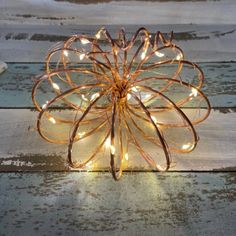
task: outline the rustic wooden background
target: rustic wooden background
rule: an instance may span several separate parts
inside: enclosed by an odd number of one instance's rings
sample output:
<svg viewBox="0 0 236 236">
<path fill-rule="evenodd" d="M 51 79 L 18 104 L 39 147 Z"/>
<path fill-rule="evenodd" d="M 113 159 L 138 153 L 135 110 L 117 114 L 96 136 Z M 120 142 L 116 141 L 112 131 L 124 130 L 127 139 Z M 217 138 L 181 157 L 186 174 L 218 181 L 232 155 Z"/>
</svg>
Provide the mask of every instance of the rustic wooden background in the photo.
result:
<svg viewBox="0 0 236 236">
<path fill-rule="evenodd" d="M 79 5 L 68 2 L 57 2 L 52 0 L 38 1 L 4 1 L 0 0 L 0 59 L 7 62 L 8 70 L 0 76 L 0 235 L 163 235 L 236 235 L 236 124 L 236 27 L 235 23 L 236 1 L 139 1 L 108 1 L 98 4 L 94 0 L 90 5 L 81 0 Z M 150 172 L 143 162 L 136 160 L 129 164 L 134 169 L 125 173 L 123 179 L 116 184 L 108 172 L 68 172 L 65 164 L 66 147 L 47 143 L 41 139 L 35 130 L 36 113 L 32 108 L 30 94 L 33 82 L 32 76 L 42 73 L 44 57 L 48 48 L 56 42 L 64 39 L 69 35 L 76 33 L 90 34 L 104 24 L 114 35 L 120 27 L 125 25 L 127 31 L 130 35 L 139 27 L 144 25 L 152 31 L 160 30 L 164 32 L 174 30 L 176 43 L 184 49 L 187 58 L 198 63 L 204 71 L 206 78 L 204 89 L 213 107 L 210 117 L 203 123 L 195 127 L 201 139 L 196 150 L 188 155 L 172 155 L 176 164 L 168 173 L 160 174 Z M 104 171 L 109 163 L 103 162 Z"/>
</svg>

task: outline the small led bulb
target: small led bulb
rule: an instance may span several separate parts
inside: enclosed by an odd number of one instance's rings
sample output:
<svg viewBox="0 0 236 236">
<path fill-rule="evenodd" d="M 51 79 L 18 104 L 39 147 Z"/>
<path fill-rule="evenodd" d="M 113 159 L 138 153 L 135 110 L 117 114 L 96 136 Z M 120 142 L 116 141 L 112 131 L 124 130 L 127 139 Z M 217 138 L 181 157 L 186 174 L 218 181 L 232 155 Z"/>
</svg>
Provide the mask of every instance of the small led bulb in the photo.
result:
<svg viewBox="0 0 236 236">
<path fill-rule="evenodd" d="M 87 133 L 85 132 L 82 132 L 78 133 L 79 138 L 81 138 Z"/>
<path fill-rule="evenodd" d="M 127 95 L 127 100 L 130 100 L 132 96 L 131 95 L 129 92 Z"/>
<path fill-rule="evenodd" d="M 116 154 L 115 153 L 115 147 L 112 145 L 110 145 L 110 150 L 112 155 Z"/>
<path fill-rule="evenodd" d="M 181 60 L 182 59 L 182 55 L 180 54 L 179 53 L 176 57 L 176 60 Z"/>
<path fill-rule="evenodd" d="M 84 94 L 81 95 L 81 96 L 84 101 L 88 101 L 88 100 Z"/>
<path fill-rule="evenodd" d="M 94 36 L 98 39 L 102 38 L 101 37 L 101 32 L 100 31 Z"/>
<path fill-rule="evenodd" d="M 164 56 L 164 53 L 163 53 L 156 51 L 155 54 L 156 56 L 161 58 L 162 57 Z"/>
<path fill-rule="evenodd" d="M 138 91 L 137 87 L 132 87 L 131 90 L 135 92 L 139 92 Z"/>
<path fill-rule="evenodd" d="M 90 101 L 93 101 L 101 95 L 98 93 L 96 93 L 92 95 Z"/>
<path fill-rule="evenodd" d="M 87 167 L 88 167 L 92 165 L 92 161 L 90 161 L 84 165 L 86 166 Z"/>
<path fill-rule="evenodd" d="M 193 88 L 192 88 L 191 92 L 192 91 L 189 95 L 190 96 L 194 96 L 195 98 L 198 94 L 198 93 L 197 89 Z"/>
<path fill-rule="evenodd" d="M 141 56 L 140 56 L 142 60 L 146 57 L 146 52 L 142 52 Z"/>
<path fill-rule="evenodd" d="M 191 146 L 191 144 L 189 143 L 185 144 L 183 144 L 182 147 L 183 150 L 186 150 L 190 148 Z"/>
<path fill-rule="evenodd" d="M 63 53 L 67 58 L 69 54 L 67 50 L 63 50 Z"/>
<path fill-rule="evenodd" d="M 60 86 L 59 88 L 58 84 L 54 83 L 52 83 L 53 88 L 57 90 L 60 90 Z"/>
<path fill-rule="evenodd" d="M 86 45 L 87 44 L 91 42 L 89 40 L 85 38 L 81 38 L 80 40 L 82 44 Z"/>
<path fill-rule="evenodd" d="M 110 138 L 108 137 L 105 142 L 105 146 L 107 149 L 110 145 Z"/>
<path fill-rule="evenodd" d="M 152 95 L 150 94 L 146 94 L 144 97 L 145 101 L 147 99 L 150 99 Z"/>
<path fill-rule="evenodd" d="M 52 117 L 50 117 L 49 120 L 51 123 L 56 124 L 56 120 Z"/>
<path fill-rule="evenodd" d="M 46 103 L 42 105 L 42 109 L 45 109 L 48 103 L 48 101 L 46 101 Z"/>
<path fill-rule="evenodd" d="M 151 118 L 155 124 L 156 122 L 157 124 L 157 119 L 153 116 L 151 114 Z"/>
<path fill-rule="evenodd" d="M 80 60 L 83 60 L 85 58 L 85 54 L 83 53 L 82 52 L 79 56 Z"/>
</svg>

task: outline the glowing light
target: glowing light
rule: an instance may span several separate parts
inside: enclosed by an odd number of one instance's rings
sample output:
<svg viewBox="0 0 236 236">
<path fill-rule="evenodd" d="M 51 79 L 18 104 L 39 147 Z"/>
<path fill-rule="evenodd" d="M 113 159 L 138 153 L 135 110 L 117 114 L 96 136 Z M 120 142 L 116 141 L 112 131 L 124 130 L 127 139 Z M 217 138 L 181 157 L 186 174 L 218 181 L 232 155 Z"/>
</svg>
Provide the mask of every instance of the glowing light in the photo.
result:
<svg viewBox="0 0 236 236">
<path fill-rule="evenodd" d="M 84 101 L 89 101 L 87 97 L 86 99 L 86 97 L 83 93 L 81 96 Z"/>
<path fill-rule="evenodd" d="M 146 94 L 144 97 L 145 101 L 146 100 L 150 99 L 152 95 L 150 94 Z"/>
<path fill-rule="evenodd" d="M 151 115 L 151 118 L 158 128 L 160 128 L 160 126 L 157 122 L 157 121 L 156 117 L 155 117 Z"/>
<path fill-rule="evenodd" d="M 104 144 L 106 148 L 109 148 L 110 146 L 110 138 L 108 137 L 105 142 Z"/>
<path fill-rule="evenodd" d="M 153 116 L 151 114 L 151 118 L 155 124 L 156 122 L 157 124 L 157 119 Z"/>
<path fill-rule="evenodd" d="M 115 147 L 112 145 L 110 145 L 110 151 L 112 155 L 114 155 L 116 150 L 115 151 Z"/>
<path fill-rule="evenodd" d="M 135 92 L 138 92 L 138 88 L 136 87 L 132 87 L 131 90 Z"/>
<path fill-rule="evenodd" d="M 144 52 L 146 51 L 142 52 L 140 58 L 141 56 L 142 61 L 146 56 L 146 52 Z"/>
<path fill-rule="evenodd" d="M 87 133 L 85 132 L 82 132 L 78 133 L 79 138 L 81 138 Z"/>
<path fill-rule="evenodd" d="M 127 100 L 130 100 L 132 96 L 131 95 L 129 92 L 127 95 Z"/>
<path fill-rule="evenodd" d="M 101 95 L 98 93 L 96 93 L 92 95 L 90 101 L 93 101 Z"/>
<path fill-rule="evenodd" d="M 156 167 L 161 171 L 163 171 L 163 167 L 162 167 L 158 164 L 156 164 Z"/>
<path fill-rule="evenodd" d="M 53 88 L 57 90 L 60 90 L 60 86 L 59 88 L 58 84 L 54 83 L 52 83 Z"/>
<path fill-rule="evenodd" d="M 67 50 L 64 50 L 63 53 L 67 58 L 69 54 Z"/>
<path fill-rule="evenodd" d="M 89 40 L 85 38 L 81 38 L 80 40 L 83 45 L 89 44 L 91 42 Z"/>
<path fill-rule="evenodd" d="M 46 103 L 42 105 L 42 109 L 45 109 L 48 103 L 48 101 L 46 101 Z"/>
<path fill-rule="evenodd" d="M 90 161 L 84 165 L 87 167 L 91 166 L 93 162 L 91 161 Z"/>
<path fill-rule="evenodd" d="M 195 98 L 198 94 L 198 93 L 197 89 L 193 88 L 192 89 L 191 91 L 193 92 L 188 95 L 190 96 L 194 96 Z"/>
<path fill-rule="evenodd" d="M 66 41 L 63 48 L 58 48 L 50 51 L 46 58 L 47 69 L 52 67 L 51 60 L 59 51 L 61 56 L 55 63 L 61 65 L 61 59 L 67 62 L 57 70 L 47 71 L 39 77 L 32 90 L 32 99 L 39 113 L 37 123 L 37 130 L 45 140 L 60 144 L 67 143 L 67 153 L 68 165 L 72 168 L 84 168 L 91 172 L 91 167 L 96 168 L 96 157 L 111 158 L 110 165 L 113 178 L 117 181 L 122 175 L 122 168 L 129 165 L 132 158 L 127 154 L 131 143 L 134 151 L 139 151 L 143 159 L 148 162 L 151 168 L 161 171 L 168 170 L 171 166 L 171 152 L 186 153 L 193 150 L 198 141 L 198 136 L 193 126 L 207 118 L 210 112 L 210 105 L 205 95 L 201 92 L 204 76 L 200 68 L 192 62 L 185 60 L 181 49 L 172 42 L 172 37 L 167 37 L 158 31 L 150 41 L 151 35 L 147 29 L 141 27 L 132 37 L 126 37 L 125 31 L 121 30 L 115 39 L 105 28 L 96 32 L 93 37 L 82 35 L 73 36 Z M 180 108 L 193 98 L 195 110 L 200 111 L 201 107 L 198 101 L 194 101 L 197 96 L 207 103 L 206 112 L 196 112 L 196 115 L 188 117 L 188 112 L 185 108 L 181 113 Z M 91 149 L 92 153 L 88 152 L 86 157 L 87 161 L 77 162 L 74 158 L 79 154 L 72 150 L 77 141 L 81 150 Z M 197 77 L 199 86 L 195 88 L 192 80 L 187 83 L 181 81 L 180 75 L 185 74 L 186 66 L 189 74 Z M 55 106 L 59 103 L 64 104 L 70 109 L 69 113 L 63 109 L 59 112 L 62 118 L 53 115 L 49 106 Z M 155 148 L 164 150 L 163 161 L 156 163 L 155 154 Z M 188 137 L 177 134 L 174 128 L 185 129 L 188 123 Z M 50 86 L 44 88 L 45 94 L 40 91 L 39 81 L 47 81 Z M 188 89 L 187 94 L 182 94 L 181 98 L 178 97 L 178 92 L 176 88 Z M 148 140 L 152 142 L 154 152 L 150 152 L 150 146 L 145 144 Z M 167 48 L 174 53 L 166 55 L 164 48 Z M 120 156 L 124 163 L 117 166 Z M 94 104 L 98 99 L 107 101 Z M 53 75 L 57 75 L 60 80 L 54 80 Z M 45 97 L 42 104 L 37 102 Z M 48 93 L 51 100 L 46 101 Z M 71 52 L 77 56 L 71 58 Z M 51 90 L 55 92 L 51 98 Z M 84 61 L 93 66 L 87 66 Z M 168 69 L 173 66 L 174 70 Z"/>
<path fill-rule="evenodd" d="M 101 33 L 103 32 L 104 28 L 103 26 L 96 34 L 95 37 L 96 39 L 100 39 L 101 37 Z"/>
<path fill-rule="evenodd" d="M 82 52 L 79 56 L 80 60 L 83 60 L 85 58 L 85 54 L 83 53 Z"/>
<path fill-rule="evenodd" d="M 100 31 L 94 36 L 98 39 L 102 38 L 101 37 L 101 32 Z"/>
<path fill-rule="evenodd" d="M 161 57 L 165 56 L 163 55 L 165 54 L 158 51 L 156 51 L 155 54 L 156 56 L 161 58 Z"/>
<path fill-rule="evenodd" d="M 56 120 L 52 117 L 50 117 L 49 120 L 51 123 L 56 124 Z"/>
<path fill-rule="evenodd" d="M 182 58 L 182 54 L 179 54 L 176 56 L 176 60 L 181 60 Z"/>
<path fill-rule="evenodd" d="M 192 145 L 189 143 L 185 144 L 183 144 L 182 147 L 183 150 L 185 150 L 189 149 Z"/>
<path fill-rule="evenodd" d="M 114 51 L 115 55 L 118 55 L 119 52 L 118 49 L 115 48 Z"/>
</svg>

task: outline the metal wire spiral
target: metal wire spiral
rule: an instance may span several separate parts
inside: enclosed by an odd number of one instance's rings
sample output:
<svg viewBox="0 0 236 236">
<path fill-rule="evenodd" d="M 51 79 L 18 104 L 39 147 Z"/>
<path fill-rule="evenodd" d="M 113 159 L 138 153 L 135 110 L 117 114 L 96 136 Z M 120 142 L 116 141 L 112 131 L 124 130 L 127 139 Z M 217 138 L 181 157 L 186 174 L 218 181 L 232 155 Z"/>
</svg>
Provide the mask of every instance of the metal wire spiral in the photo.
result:
<svg viewBox="0 0 236 236">
<path fill-rule="evenodd" d="M 71 168 L 86 168 L 100 158 L 110 158 L 110 169 L 113 177 L 116 181 L 121 177 L 124 164 L 131 156 L 138 158 L 142 157 L 155 170 L 164 171 L 169 169 L 171 162 L 170 152 L 186 153 L 190 152 L 195 148 L 199 139 L 193 126 L 208 118 L 210 111 L 210 103 L 201 90 L 203 85 L 204 77 L 202 70 L 195 64 L 184 59 L 183 51 L 172 42 L 173 32 L 166 36 L 159 31 L 152 35 L 146 28 L 139 28 L 131 39 L 127 39 L 125 30 L 121 29 L 117 38 L 113 39 L 106 28 L 102 28 L 92 37 L 81 35 L 75 35 L 71 37 L 61 45 L 57 45 L 49 51 L 46 60 L 46 73 L 39 77 L 32 90 L 32 101 L 39 112 L 37 122 L 37 130 L 42 137 L 49 142 L 68 145 L 68 163 Z"/>
</svg>

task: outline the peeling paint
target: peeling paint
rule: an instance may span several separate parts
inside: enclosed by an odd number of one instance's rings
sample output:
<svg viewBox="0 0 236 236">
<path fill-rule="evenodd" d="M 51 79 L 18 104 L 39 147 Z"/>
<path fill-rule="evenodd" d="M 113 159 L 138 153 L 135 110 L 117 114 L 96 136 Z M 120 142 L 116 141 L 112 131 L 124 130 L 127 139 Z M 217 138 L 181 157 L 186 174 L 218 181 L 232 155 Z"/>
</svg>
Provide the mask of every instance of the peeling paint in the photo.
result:
<svg viewBox="0 0 236 236">
<path fill-rule="evenodd" d="M 8 63 L 8 70 L 0 76 L 0 107 L 32 107 L 31 95 L 31 91 L 35 78 L 32 77 L 45 71 L 45 67 L 44 63 Z M 215 63 L 199 63 L 205 74 L 205 84 L 203 89 L 205 94 L 209 97 L 212 107 L 224 113 L 229 112 L 235 112 L 236 102 L 236 89 L 235 91 L 236 83 L 236 62 L 229 62 L 225 63 L 221 62 Z M 56 41 L 63 40 L 60 35 L 57 35 Z M 90 64 L 85 64 L 84 67 L 90 67 Z M 79 74 L 78 77 L 81 81 L 83 79 Z M 50 98 L 50 94 L 46 95 Z M 41 92 L 44 93 L 43 89 Z"/>
<path fill-rule="evenodd" d="M 24 154 L 19 154 L 17 157 L 0 158 L 0 171 L 4 172 L 11 171 L 32 171 L 36 170 L 38 171 L 42 170 L 47 171 L 53 170 L 64 171 L 68 170 L 67 165 L 66 167 L 66 162 L 61 156 L 55 155 L 48 155 L 36 154 L 32 155 L 30 154 L 26 155 Z"/>
<path fill-rule="evenodd" d="M 45 231 L 49 235 L 152 235 L 220 235 L 234 236 L 236 231 L 235 221 L 236 217 L 236 193 L 235 173 L 167 173 L 163 174 L 149 173 L 126 173 L 121 181 L 115 184 L 108 173 L 18 173 L 0 174 L 0 202 L 1 206 L 0 217 L 1 233 L 7 235 L 45 235 Z"/>
</svg>

